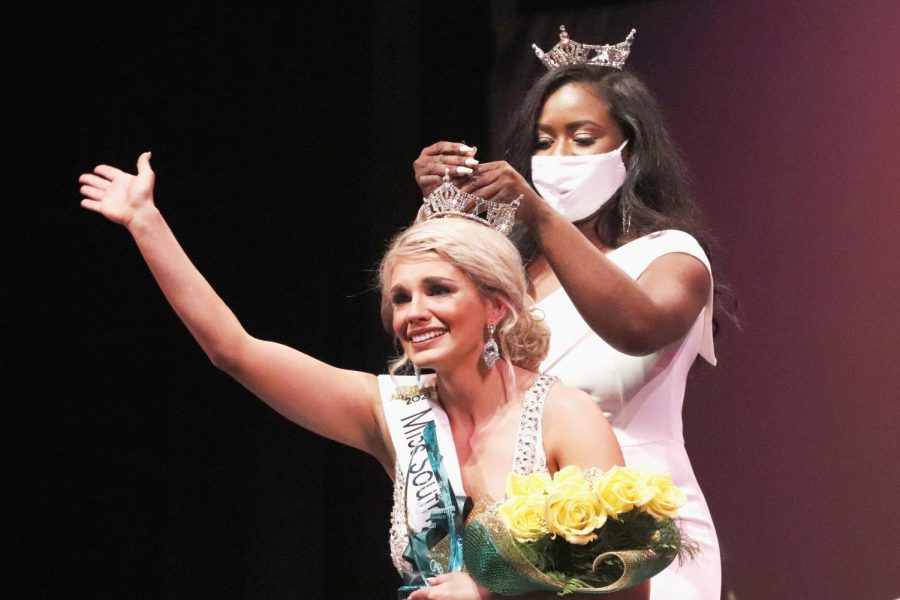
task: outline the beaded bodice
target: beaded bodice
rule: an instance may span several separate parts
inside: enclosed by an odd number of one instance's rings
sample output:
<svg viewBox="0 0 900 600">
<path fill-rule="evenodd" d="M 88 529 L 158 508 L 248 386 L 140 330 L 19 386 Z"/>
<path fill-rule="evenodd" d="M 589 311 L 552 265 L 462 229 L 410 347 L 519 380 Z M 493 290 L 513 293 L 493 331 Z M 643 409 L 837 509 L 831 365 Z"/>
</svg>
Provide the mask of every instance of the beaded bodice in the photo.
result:
<svg viewBox="0 0 900 600">
<path fill-rule="evenodd" d="M 558 381 L 557 377 L 545 374 L 538 377 L 529 387 L 523 400 L 512 471 L 519 475 L 528 475 L 535 472 L 547 472 L 546 460 L 541 433 L 543 408 L 546 397 L 553 384 Z"/>
<path fill-rule="evenodd" d="M 512 468 L 513 472 L 519 475 L 526 475 L 536 472 L 547 473 L 546 458 L 541 435 L 543 406 L 550 389 L 559 378 L 549 375 L 540 375 L 526 390 L 523 400 Z M 410 567 L 402 557 L 408 542 L 408 538 L 405 491 L 406 487 L 405 475 L 398 460 L 396 465 L 391 520 L 390 537 L 391 557 L 396 568 L 401 574 Z"/>
</svg>

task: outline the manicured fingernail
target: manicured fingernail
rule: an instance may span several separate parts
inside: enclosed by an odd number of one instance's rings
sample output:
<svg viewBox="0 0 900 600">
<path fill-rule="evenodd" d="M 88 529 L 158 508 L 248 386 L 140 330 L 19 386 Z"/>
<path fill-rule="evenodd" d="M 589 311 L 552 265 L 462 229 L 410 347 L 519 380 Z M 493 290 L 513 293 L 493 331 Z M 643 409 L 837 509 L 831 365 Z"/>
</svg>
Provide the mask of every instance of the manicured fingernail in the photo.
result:
<svg viewBox="0 0 900 600">
<path fill-rule="evenodd" d="M 462 152 L 470 152 L 476 149 L 474 147 L 470 147 L 464 144 L 463 144 L 459 146 L 459 151 Z"/>
<path fill-rule="evenodd" d="M 472 158 L 466 158 L 464 162 L 466 165 L 471 166 L 475 166 L 479 164 L 479 160 Z"/>
<path fill-rule="evenodd" d="M 470 168 L 461 166 L 457 166 L 456 169 L 457 174 L 464 174 L 468 175 L 473 173 L 473 170 Z"/>
</svg>

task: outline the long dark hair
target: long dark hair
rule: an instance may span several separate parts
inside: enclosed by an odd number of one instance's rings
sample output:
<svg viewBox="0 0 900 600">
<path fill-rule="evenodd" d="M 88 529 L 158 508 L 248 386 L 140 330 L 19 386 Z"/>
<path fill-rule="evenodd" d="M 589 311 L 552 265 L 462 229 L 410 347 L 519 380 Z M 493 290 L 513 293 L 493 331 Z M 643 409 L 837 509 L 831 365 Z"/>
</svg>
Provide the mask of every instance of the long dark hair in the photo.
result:
<svg viewBox="0 0 900 600">
<path fill-rule="evenodd" d="M 626 180 L 614 198 L 599 211 L 595 226 L 598 237 L 608 247 L 615 248 L 638 237 L 657 231 L 676 229 L 689 233 L 698 241 L 710 259 L 711 236 L 689 190 L 686 165 L 667 130 L 659 105 L 647 87 L 632 73 L 610 67 L 571 65 L 550 71 L 535 82 L 527 93 L 519 110 L 515 113 L 505 136 L 503 144 L 505 159 L 531 183 L 531 158 L 535 151 L 536 126 L 545 102 L 550 95 L 567 84 L 581 84 L 606 104 L 611 118 L 617 123 L 628 143 L 626 147 Z M 526 229 L 518 227 L 512 236 L 527 264 L 537 257 L 536 244 Z M 719 304 L 724 296 L 733 302 L 733 293 L 726 287 L 716 282 L 715 293 Z"/>
</svg>

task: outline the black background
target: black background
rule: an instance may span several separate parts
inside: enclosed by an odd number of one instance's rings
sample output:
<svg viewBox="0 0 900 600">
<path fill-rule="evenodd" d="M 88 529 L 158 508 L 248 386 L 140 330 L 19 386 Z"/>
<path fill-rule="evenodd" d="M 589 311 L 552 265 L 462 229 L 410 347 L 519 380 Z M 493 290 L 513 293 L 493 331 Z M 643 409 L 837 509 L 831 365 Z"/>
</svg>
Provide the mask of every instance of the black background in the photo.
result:
<svg viewBox="0 0 900 600">
<path fill-rule="evenodd" d="M 158 204 L 191 257 L 254 335 L 290 344 L 336 365 L 379 373 L 392 348 L 378 321 L 372 271 L 388 239 L 409 221 L 419 202 L 410 165 L 422 146 L 442 138 L 479 145 L 482 161 L 496 157 L 495 136 L 540 67 L 528 45 L 552 46 L 561 22 L 580 40 L 616 42 L 635 26 L 638 38 L 629 64 L 657 93 L 694 172 L 697 193 L 722 242 L 714 260 L 742 297 L 745 331 L 726 330 L 718 341 L 719 368 L 694 367 L 685 410 L 687 444 L 719 529 L 728 598 L 894 598 L 900 593 L 895 567 L 900 541 L 896 507 L 900 380 L 897 376 L 898 204 L 900 9 L 895 2 L 842 3 L 792 2 L 697 2 L 427 3 L 199 3 L 190 5 L 33 3 L 3 10 L 5 129 L 4 370 L 7 382 L 6 488 L 13 501 L 3 544 L 14 554 L 2 591 L 16 598 L 389 598 L 398 583 L 387 556 L 390 481 L 372 459 L 304 432 L 275 414 L 211 366 L 163 301 L 126 232 L 78 207 L 77 176 L 101 161 L 131 170 L 140 151 L 152 150 Z"/>
</svg>

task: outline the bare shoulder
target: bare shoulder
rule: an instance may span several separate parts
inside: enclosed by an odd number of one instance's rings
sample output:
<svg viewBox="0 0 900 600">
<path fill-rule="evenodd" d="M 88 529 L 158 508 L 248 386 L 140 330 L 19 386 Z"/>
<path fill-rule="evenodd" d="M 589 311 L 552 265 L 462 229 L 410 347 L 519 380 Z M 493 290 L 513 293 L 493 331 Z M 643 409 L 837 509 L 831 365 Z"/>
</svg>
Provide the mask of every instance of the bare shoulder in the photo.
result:
<svg viewBox="0 0 900 600">
<path fill-rule="evenodd" d="M 585 467 L 597 467 L 605 470 L 616 464 L 624 464 L 620 448 L 609 422 L 593 398 L 584 392 L 558 382 L 554 385 L 549 394 L 544 408 L 542 430 L 545 450 L 551 471 L 570 465 Z"/>
<path fill-rule="evenodd" d="M 550 390 L 545 403 L 543 419 L 545 423 L 550 424 L 559 421 L 570 424 L 571 419 L 578 418 L 599 419 L 606 421 L 602 411 L 590 395 L 581 390 L 557 381 Z"/>
</svg>

